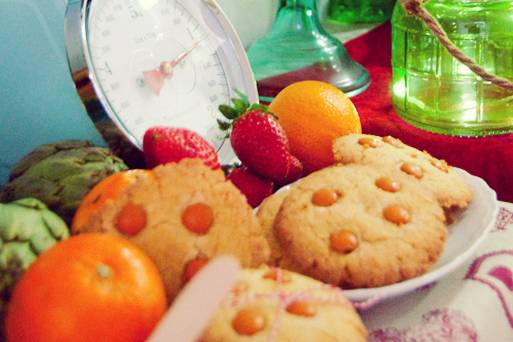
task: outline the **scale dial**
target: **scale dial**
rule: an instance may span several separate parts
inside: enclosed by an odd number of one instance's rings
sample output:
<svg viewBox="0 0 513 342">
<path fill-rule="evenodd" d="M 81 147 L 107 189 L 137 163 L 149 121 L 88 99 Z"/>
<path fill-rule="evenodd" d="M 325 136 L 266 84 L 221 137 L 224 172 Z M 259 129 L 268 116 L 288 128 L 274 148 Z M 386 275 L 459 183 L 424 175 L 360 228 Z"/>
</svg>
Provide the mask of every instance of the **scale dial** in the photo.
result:
<svg viewBox="0 0 513 342">
<path fill-rule="evenodd" d="M 220 133 L 216 126 L 216 119 L 220 117 L 216 107 L 223 103 L 229 103 L 232 93 L 236 89 L 248 94 L 251 100 L 256 101 L 257 95 L 255 83 L 243 48 L 232 27 L 216 3 L 211 0 L 83 0 L 70 3 L 67 15 L 67 34 L 68 56 L 75 83 L 89 114 L 108 142 L 121 152 L 127 149 L 118 147 L 120 140 L 124 146 L 128 143 L 140 149 L 145 131 L 152 126 L 186 127 L 199 133 L 219 149 L 221 145 Z M 234 157 L 228 145 L 220 151 L 221 160 L 225 162 Z"/>
</svg>

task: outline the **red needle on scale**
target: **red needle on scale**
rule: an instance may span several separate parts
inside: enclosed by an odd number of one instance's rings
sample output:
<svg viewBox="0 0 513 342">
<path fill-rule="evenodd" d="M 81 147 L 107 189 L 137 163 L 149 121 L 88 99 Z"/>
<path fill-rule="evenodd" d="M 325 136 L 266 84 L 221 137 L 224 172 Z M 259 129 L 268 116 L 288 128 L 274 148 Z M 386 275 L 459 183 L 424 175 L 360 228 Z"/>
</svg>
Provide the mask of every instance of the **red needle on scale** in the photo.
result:
<svg viewBox="0 0 513 342">
<path fill-rule="evenodd" d="M 173 75 L 175 67 L 179 64 L 199 45 L 200 41 L 194 43 L 190 48 L 179 55 L 174 59 L 170 61 L 165 61 L 160 64 L 159 68 L 143 72 L 145 83 L 154 91 L 156 95 L 159 95 L 163 86 L 165 79 L 170 79 Z"/>
</svg>

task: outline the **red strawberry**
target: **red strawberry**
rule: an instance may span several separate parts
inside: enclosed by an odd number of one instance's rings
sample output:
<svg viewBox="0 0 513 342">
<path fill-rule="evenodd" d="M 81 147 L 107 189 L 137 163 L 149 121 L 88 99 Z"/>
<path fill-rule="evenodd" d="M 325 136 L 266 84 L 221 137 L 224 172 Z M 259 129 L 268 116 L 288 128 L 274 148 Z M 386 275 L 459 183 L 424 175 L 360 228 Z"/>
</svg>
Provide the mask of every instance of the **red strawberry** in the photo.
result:
<svg viewBox="0 0 513 342">
<path fill-rule="evenodd" d="M 251 172 L 247 167 L 243 166 L 232 171 L 227 177 L 246 197 L 250 205 L 255 208 L 261 204 L 264 199 L 272 195 L 274 186 L 273 182 L 271 180 L 265 179 Z"/>
<path fill-rule="evenodd" d="M 197 158 L 202 160 L 209 167 L 213 169 L 220 168 L 219 160 L 215 150 L 208 142 L 195 132 L 183 128 L 161 127 L 154 127 L 146 131 L 143 141 L 143 147 L 144 155 L 147 167 L 152 168 L 158 165 L 169 163 L 178 162 L 185 158 Z"/>
<path fill-rule="evenodd" d="M 257 105 L 249 105 L 246 98 L 233 100 L 236 108 L 232 108 L 228 106 L 220 106 L 220 110 L 223 114 L 231 122 L 219 121 L 219 125 L 221 129 L 227 131 L 231 130 L 230 138 L 231 144 L 236 154 L 241 161 L 245 165 L 254 172 L 262 176 L 281 183 L 294 181 L 301 177 L 302 173 L 302 165 L 300 161 L 290 153 L 290 149 L 288 140 L 284 131 L 275 117 L 269 112 L 265 106 Z"/>
<path fill-rule="evenodd" d="M 281 181 L 279 181 L 275 182 L 276 189 L 277 189 L 290 184 L 302 177 L 303 173 L 303 166 L 301 162 L 296 158 L 295 157 L 293 161 L 291 164 L 291 168 L 289 173 L 289 177 Z"/>
</svg>

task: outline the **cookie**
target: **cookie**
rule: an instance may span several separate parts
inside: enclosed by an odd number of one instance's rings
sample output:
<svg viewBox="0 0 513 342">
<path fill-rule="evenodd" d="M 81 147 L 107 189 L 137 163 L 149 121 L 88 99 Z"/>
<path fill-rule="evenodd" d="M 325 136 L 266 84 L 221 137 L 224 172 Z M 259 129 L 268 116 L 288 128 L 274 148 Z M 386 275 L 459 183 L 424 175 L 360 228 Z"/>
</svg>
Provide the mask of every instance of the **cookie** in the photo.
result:
<svg viewBox="0 0 513 342">
<path fill-rule="evenodd" d="M 257 217 L 260 223 L 262 231 L 268 242 L 270 247 L 270 255 L 269 264 L 276 266 L 278 266 L 283 258 L 283 254 L 280 246 L 274 235 L 274 222 L 284 200 L 290 192 L 287 190 L 282 190 L 265 199 L 259 207 L 257 213 Z"/>
<path fill-rule="evenodd" d="M 443 251 L 447 235 L 447 228 L 444 223 L 444 213 L 441 207 L 423 187 L 416 183 L 399 181 L 394 171 L 372 165 L 335 166 L 312 174 L 293 187 L 283 203 L 274 225 L 276 237 L 285 253 L 296 262 L 301 273 L 331 284 L 348 288 L 380 287 L 416 277 L 426 272 L 439 258 Z"/>
<path fill-rule="evenodd" d="M 382 137 L 360 134 L 352 134 L 337 139 L 334 143 L 333 149 L 335 160 L 343 164 L 366 164 L 392 168 L 398 172 L 400 180 L 420 183 L 433 194 L 439 203 L 445 208 L 465 208 L 471 201 L 473 196 L 472 191 L 459 174 L 443 160 L 436 159 L 426 152 L 421 151 L 403 143 L 398 139 L 391 137 Z"/>
<path fill-rule="evenodd" d="M 131 171 L 135 175 L 122 178 L 118 182 L 125 182 L 125 186 L 117 188 L 118 194 L 112 198 L 109 192 L 102 194 L 107 200 L 89 197 L 84 201 L 105 201 L 88 219 L 81 218 L 80 208 L 73 226 L 74 233 L 104 232 L 125 237 L 137 245 L 151 257 L 161 272 L 166 285 L 168 297 L 172 300 L 189 279 L 210 259 L 218 255 L 228 254 L 237 257 L 244 267 L 257 267 L 268 261 L 269 253 L 268 243 L 261 232 L 259 224 L 245 198 L 231 182 L 227 181 L 222 171 L 213 171 L 204 165 L 201 161 L 188 159 L 179 163 L 160 166 L 151 171 Z M 128 211 L 130 215 L 124 215 Z"/>
<path fill-rule="evenodd" d="M 260 223 L 262 231 L 268 242 L 270 247 L 271 254 L 268 264 L 275 267 L 279 267 L 286 270 L 294 271 L 298 269 L 296 263 L 284 253 L 274 233 L 274 226 L 275 220 L 284 200 L 289 194 L 290 190 L 282 190 L 265 199 L 258 209 L 257 216 Z"/>
<path fill-rule="evenodd" d="M 295 273 L 276 269 L 261 268 L 256 270 L 243 270 L 239 282 L 215 315 L 200 341 L 205 342 L 258 341 L 293 341 L 297 342 L 308 341 L 349 341 L 353 342 L 366 341 L 367 332 L 360 318 L 350 303 L 345 298 L 341 290 Z"/>
</svg>

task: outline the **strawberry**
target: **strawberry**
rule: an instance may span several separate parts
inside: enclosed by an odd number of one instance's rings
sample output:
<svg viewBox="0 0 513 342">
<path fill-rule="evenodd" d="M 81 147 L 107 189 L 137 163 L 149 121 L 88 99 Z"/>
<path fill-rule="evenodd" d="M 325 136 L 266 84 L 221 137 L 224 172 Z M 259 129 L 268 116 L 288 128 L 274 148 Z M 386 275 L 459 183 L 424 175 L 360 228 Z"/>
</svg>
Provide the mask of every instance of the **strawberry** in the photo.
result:
<svg viewBox="0 0 513 342">
<path fill-rule="evenodd" d="M 283 180 L 275 182 L 275 188 L 277 189 L 290 184 L 297 180 L 303 176 L 303 166 L 299 159 L 295 158 L 294 159 L 291 164 L 291 168 L 289 172 L 289 176 Z"/>
<path fill-rule="evenodd" d="M 254 172 L 264 177 L 281 183 L 286 182 L 290 183 L 301 177 L 303 168 L 301 162 L 291 154 L 288 140 L 284 131 L 273 114 L 269 112 L 265 106 L 256 104 L 250 105 L 245 96 L 240 95 L 241 98 L 232 100 L 235 106 L 234 108 L 222 104 L 219 109 L 229 121 L 218 120 L 220 129 L 228 132 L 233 150 L 244 165 Z"/>
<path fill-rule="evenodd" d="M 143 147 L 144 155 L 147 167 L 152 168 L 158 165 L 169 163 L 178 162 L 185 158 L 197 158 L 202 160 L 209 167 L 213 169 L 219 169 L 220 165 L 218 157 L 215 150 L 208 142 L 195 132 L 183 128 L 163 127 L 154 127 L 146 131 L 143 141 Z"/>
<path fill-rule="evenodd" d="M 247 167 L 243 166 L 242 167 L 234 169 L 227 177 L 246 197 L 249 204 L 254 208 L 258 207 L 264 199 L 270 196 L 273 192 L 274 185 L 272 181 L 264 178 L 251 172 Z"/>
</svg>

